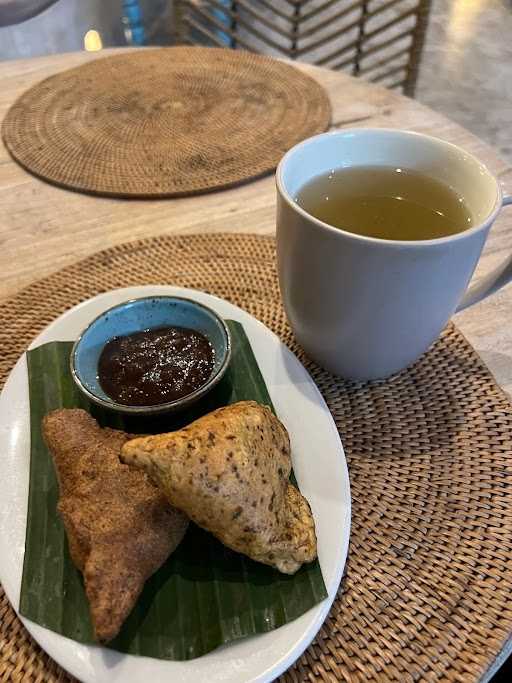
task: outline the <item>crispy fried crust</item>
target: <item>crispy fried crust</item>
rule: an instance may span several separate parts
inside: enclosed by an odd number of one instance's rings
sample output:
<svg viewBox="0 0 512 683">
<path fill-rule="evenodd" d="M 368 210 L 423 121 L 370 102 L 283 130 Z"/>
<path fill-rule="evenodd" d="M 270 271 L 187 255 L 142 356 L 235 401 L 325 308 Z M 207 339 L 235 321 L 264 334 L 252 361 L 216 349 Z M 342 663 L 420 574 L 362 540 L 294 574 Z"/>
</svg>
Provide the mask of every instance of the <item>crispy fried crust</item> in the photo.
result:
<svg viewBox="0 0 512 683">
<path fill-rule="evenodd" d="M 134 439 L 123 444 L 121 458 L 125 462 L 142 468 L 161 486 L 171 504 L 182 510 L 195 522 L 215 535 L 225 545 L 256 560 L 273 566 L 285 573 L 295 573 L 302 563 L 312 561 L 317 555 L 314 522 L 308 502 L 288 480 L 291 470 L 290 443 L 286 429 L 269 409 L 250 400 L 216 410 L 177 432 Z"/>
<path fill-rule="evenodd" d="M 102 429 L 86 411 L 61 409 L 51 412 L 43 419 L 43 435 L 52 455 L 58 478 L 60 491 L 58 510 L 63 520 L 73 561 L 83 574 L 95 636 L 100 641 L 109 641 L 115 636 L 136 602 L 145 582 L 162 564 L 182 540 L 188 524 L 186 516 L 169 505 L 165 497 L 141 471 L 121 463 L 119 457 L 122 445 L 131 437 L 123 432 L 110 429 Z"/>
</svg>

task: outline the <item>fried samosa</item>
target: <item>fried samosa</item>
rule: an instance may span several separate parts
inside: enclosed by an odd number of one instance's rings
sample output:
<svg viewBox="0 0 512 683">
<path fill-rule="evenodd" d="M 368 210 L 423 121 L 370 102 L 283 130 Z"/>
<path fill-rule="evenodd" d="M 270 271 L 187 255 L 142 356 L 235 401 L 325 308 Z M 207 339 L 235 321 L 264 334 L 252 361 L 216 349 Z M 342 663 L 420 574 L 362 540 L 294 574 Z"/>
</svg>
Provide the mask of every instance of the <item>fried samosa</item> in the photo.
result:
<svg viewBox="0 0 512 683">
<path fill-rule="evenodd" d="M 187 514 L 195 523 L 212 533 L 225 545 L 258 561 L 275 567 L 283 573 L 292 574 L 304 563 L 314 560 L 317 554 L 314 522 L 308 502 L 288 480 L 291 470 L 290 443 L 287 431 L 269 409 L 251 401 L 244 401 L 215 411 L 199 419 L 180 431 L 133 439 L 122 446 L 121 459 L 126 463 L 142 468 L 164 491 L 170 503 Z"/>
<path fill-rule="evenodd" d="M 58 509 L 66 529 L 71 557 L 82 573 L 96 639 L 102 642 L 111 640 L 117 633 L 136 602 L 146 580 L 157 570 L 181 542 L 188 524 L 187 516 L 170 505 L 165 497 L 140 469 L 132 468 L 121 462 L 119 458 L 122 445 L 131 437 L 124 432 L 101 427 L 86 411 L 79 409 L 61 409 L 50 413 L 43 419 L 43 434 L 52 456 L 59 483 L 60 494 Z"/>
</svg>

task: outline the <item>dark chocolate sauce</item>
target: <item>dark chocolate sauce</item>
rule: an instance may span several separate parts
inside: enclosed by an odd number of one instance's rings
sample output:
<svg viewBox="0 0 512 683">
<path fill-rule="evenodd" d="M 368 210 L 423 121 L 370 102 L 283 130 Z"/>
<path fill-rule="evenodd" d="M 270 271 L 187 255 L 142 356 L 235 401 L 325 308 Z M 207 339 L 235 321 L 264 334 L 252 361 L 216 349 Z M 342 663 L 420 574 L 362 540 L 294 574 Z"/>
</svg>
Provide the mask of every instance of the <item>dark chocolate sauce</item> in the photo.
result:
<svg viewBox="0 0 512 683">
<path fill-rule="evenodd" d="M 214 351 L 208 339 L 197 331 L 180 327 L 167 327 L 156 329 L 146 330 L 128 335 L 114 338 L 107 343 L 101 353 L 98 364 L 98 379 L 105 393 L 117 402 L 124 405 L 143 406 L 158 405 L 184 397 L 203 386 L 210 378 L 214 363 Z"/>
</svg>

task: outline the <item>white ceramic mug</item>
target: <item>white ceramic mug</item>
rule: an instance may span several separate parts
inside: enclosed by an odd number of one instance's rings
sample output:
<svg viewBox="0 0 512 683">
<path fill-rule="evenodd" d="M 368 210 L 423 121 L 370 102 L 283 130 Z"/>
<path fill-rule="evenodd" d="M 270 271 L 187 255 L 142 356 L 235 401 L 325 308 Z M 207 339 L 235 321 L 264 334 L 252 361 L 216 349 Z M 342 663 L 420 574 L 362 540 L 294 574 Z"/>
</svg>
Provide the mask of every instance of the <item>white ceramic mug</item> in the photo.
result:
<svg viewBox="0 0 512 683">
<path fill-rule="evenodd" d="M 383 129 L 347 129 L 312 137 L 293 147 L 282 159 L 277 170 L 277 252 L 280 287 L 285 309 L 297 340 L 308 355 L 326 369 L 345 378 L 367 380 L 388 377 L 413 363 L 436 339 L 452 314 L 486 297 L 512 279 L 512 258 L 468 291 L 468 286 L 491 226 L 502 206 L 512 202 L 512 197 L 503 197 L 498 181 L 476 158 L 454 145 L 432 137 L 411 132 Z M 308 214 L 294 201 L 299 190 L 311 179 L 332 169 L 366 165 L 382 165 L 414 169 L 435 177 L 463 196 L 474 220 L 474 225 L 462 232 L 441 238 L 421 241 L 398 241 L 378 239 L 354 234 L 332 227 Z"/>
</svg>

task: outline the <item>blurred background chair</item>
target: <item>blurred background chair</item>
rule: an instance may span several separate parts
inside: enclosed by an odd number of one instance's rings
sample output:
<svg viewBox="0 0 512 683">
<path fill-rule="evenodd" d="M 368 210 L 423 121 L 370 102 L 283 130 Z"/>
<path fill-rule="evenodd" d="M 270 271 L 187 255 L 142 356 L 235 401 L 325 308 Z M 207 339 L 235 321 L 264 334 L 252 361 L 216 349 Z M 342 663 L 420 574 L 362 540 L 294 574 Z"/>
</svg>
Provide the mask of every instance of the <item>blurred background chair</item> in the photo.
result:
<svg viewBox="0 0 512 683">
<path fill-rule="evenodd" d="M 387 86 L 401 88 L 408 96 L 414 93 L 431 0 L 0 0 L 0 58 L 26 57 L 81 49 L 94 50 L 117 45 L 166 45 L 176 43 L 202 44 L 245 49 L 256 52 L 305 61 L 351 73 Z"/>
<path fill-rule="evenodd" d="M 352 74 L 389 87 L 400 88 L 408 95 L 413 95 L 427 26 L 431 0 L 193 0 L 175 0 L 175 24 L 177 28 L 177 43 L 200 43 L 237 48 L 305 61 L 322 66 L 345 70 Z"/>
</svg>

